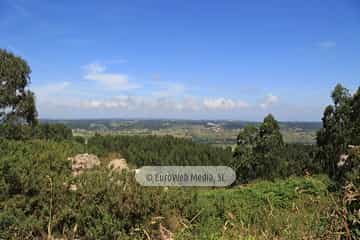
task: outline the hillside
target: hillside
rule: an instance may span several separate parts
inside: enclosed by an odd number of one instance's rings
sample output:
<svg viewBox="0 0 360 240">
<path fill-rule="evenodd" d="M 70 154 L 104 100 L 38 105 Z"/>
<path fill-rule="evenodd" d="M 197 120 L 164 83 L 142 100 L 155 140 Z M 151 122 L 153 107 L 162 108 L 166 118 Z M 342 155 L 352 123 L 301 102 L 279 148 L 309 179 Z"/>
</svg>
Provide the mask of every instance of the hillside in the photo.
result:
<svg viewBox="0 0 360 240">
<path fill-rule="evenodd" d="M 332 194 L 327 191 L 330 181 L 324 176 L 290 178 L 286 180 L 277 180 L 273 182 L 259 181 L 229 189 L 173 188 L 166 191 L 162 188 L 146 188 L 135 183 L 132 174 L 110 173 L 107 167 L 109 156 L 100 157 L 101 165 L 80 175 L 73 175 L 68 157 L 86 151 L 86 146 L 71 142 L 33 141 L 27 143 L 2 140 L 0 144 L 0 181 L 1 185 L 0 206 L 0 237 L 6 239 L 31 239 L 45 236 L 92 239 L 107 238 L 130 239 L 146 239 L 148 234 L 158 240 L 160 225 L 172 233 L 174 239 L 230 239 L 240 235 L 247 239 L 302 239 L 306 236 L 316 238 L 325 232 L 327 224 L 326 217 L 333 205 Z M 68 186 L 72 184 L 78 185 L 76 191 Z"/>
</svg>

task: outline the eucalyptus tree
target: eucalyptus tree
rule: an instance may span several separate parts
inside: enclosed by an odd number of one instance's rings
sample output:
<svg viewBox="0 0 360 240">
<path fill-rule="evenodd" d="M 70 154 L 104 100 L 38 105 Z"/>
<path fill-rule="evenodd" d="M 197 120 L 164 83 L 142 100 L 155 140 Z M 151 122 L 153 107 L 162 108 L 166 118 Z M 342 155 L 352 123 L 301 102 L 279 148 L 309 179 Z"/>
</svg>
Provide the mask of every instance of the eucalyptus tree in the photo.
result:
<svg viewBox="0 0 360 240">
<path fill-rule="evenodd" d="M 278 176 L 283 163 L 282 153 L 284 144 L 279 125 L 274 116 L 270 114 L 265 117 L 263 122 L 258 128 L 254 126 L 246 126 L 239 134 L 237 138 L 237 145 L 234 152 L 233 166 L 236 170 L 240 182 L 246 182 L 253 179 L 262 178 L 270 179 Z"/>
<path fill-rule="evenodd" d="M 31 69 L 25 60 L 5 50 L 0 49 L 0 123 L 23 124 L 33 125 L 37 124 L 37 113 L 34 94 L 27 88 L 30 83 L 30 77 Z"/>
<path fill-rule="evenodd" d="M 323 126 L 317 133 L 317 142 L 319 149 L 318 158 L 324 169 L 331 177 L 336 178 L 342 177 L 343 173 L 338 169 L 337 164 L 339 162 L 340 156 L 349 152 L 349 146 L 354 145 L 360 145 L 360 89 L 355 94 L 351 95 L 348 89 L 339 84 L 334 89 L 331 95 L 334 104 L 329 105 L 325 108 L 322 120 Z"/>
</svg>

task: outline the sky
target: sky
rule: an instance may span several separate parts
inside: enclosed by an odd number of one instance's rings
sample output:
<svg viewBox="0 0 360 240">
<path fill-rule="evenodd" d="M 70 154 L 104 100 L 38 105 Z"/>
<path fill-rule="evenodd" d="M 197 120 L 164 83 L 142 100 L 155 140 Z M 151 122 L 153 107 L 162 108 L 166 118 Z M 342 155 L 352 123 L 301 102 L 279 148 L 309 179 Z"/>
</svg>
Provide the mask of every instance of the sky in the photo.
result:
<svg viewBox="0 0 360 240">
<path fill-rule="evenodd" d="M 331 103 L 330 94 L 337 83 L 341 83 L 353 93 L 360 85 L 360 0 L 332 0 L 252 1 L 175 0 L 87 1 L 0 0 L 0 47 L 10 51 L 26 60 L 32 69 L 30 89 L 35 93 L 40 118 L 155 118 L 260 120 L 270 112 L 278 119 L 284 121 L 320 121 L 324 107 Z"/>
</svg>

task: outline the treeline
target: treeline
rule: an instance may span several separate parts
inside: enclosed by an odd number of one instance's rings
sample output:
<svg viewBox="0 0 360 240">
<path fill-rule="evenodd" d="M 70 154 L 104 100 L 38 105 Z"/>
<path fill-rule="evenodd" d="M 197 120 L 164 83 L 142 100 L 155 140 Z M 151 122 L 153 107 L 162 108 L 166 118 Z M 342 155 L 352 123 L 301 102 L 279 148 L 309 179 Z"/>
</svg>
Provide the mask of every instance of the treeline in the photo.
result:
<svg viewBox="0 0 360 240">
<path fill-rule="evenodd" d="M 259 128 L 250 125 L 244 128 L 240 133 L 237 140 L 238 144 L 234 151 L 229 147 L 225 149 L 207 144 L 194 143 L 191 140 L 167 136 L 106 136 L 97 135 L 89 139 L 87 146 L 88 151 L 104 156 L 111 152 L 120 153 L 132 165 L 138 167 L 146 165 L 223 165 L 232 167 L 237 172 L 237 182 L 242 183 L 257 179 L 272 179 L 294 175 L 301 176 L 308 174 L 314 174 L 323 172 L 320 162 L 316 161 L 317 147 L 313 145 L 293 144 L 285 144 L 282 139 L 276 120 L 270 115 L 265 119 L 263 124 Z"/>
<path fill-rule="evenodd" d="M 104 136 L 96 135 L 88 140 L 88 149 L 101 155 L 105 155 L 110 152 L 117 152 L 124 156 L 129 163 L 138 167 L 146 165 L 230 165 L 232 161 L 232 155 L 231 148 L 225 149 L 204 144 L 195 143 L 190 140 L 168 136 L 158 137 L 160 136 Z"/>
</svg>

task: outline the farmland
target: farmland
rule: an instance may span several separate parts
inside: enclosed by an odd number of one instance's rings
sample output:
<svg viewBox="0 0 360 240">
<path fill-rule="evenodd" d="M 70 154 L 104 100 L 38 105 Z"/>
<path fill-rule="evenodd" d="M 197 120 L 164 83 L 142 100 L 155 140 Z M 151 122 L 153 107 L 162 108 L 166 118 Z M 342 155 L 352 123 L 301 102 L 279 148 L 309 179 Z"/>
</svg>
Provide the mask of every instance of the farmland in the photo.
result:
<svg viewBox="0 0 360 240">
<path fill-rule="evenodd" d="M 153 135 L 162 136 L 169 135 L 177 137 L 190 139 L 196 142 L 209 144 L 222 147 L 233 146 L 236 144 L 236 137 L 243 127 L 250 124 L 259 125 L 259 122 L 234 121 L 225 120 L 221 121 L 205 120 L 169 120 L 159 119 L 155 120 L 121 119 L 76 120 L 50 120 L 44 119 L 43 122 L 54 123 L 61 123 L 73 129 L 74 135 L 87 137 L 92 136 L 96 133 L 107 135 Z M 290 143 L 315 144 L 316 131 L 321 127 L 321 122 L 280 122 L 280 126 L 285 142 Z"/>
</svg>

